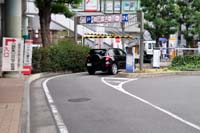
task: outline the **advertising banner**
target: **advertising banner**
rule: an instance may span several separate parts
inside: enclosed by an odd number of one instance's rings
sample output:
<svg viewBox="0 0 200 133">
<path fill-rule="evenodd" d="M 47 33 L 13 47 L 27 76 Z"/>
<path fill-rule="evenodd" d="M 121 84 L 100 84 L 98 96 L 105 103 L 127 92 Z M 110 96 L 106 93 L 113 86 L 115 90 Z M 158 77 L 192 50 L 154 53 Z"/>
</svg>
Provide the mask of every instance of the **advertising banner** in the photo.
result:
<svg viewBox="0 0 200 133">
<path fill-rule="evenodd" d="M 3 41 L 2 58 L 2 71 L 22 71 L 23 61 L 23 52 L 24 44 L 24 40 L 20 38 L 5 38 L 4 36 Z"/>
<path fill-rule="evenodd" d="M 96 12 L 98 9 L 98 0 L 85 0 L 85 11 L 92 12 Z"/>
</svg>

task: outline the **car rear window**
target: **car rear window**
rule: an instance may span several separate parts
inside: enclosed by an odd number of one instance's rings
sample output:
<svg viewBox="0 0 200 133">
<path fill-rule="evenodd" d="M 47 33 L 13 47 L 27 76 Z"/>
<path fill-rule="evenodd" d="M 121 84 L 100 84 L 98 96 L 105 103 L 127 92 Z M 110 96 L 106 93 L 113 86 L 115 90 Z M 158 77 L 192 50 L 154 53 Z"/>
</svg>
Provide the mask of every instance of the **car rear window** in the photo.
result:
<svg viewBox="0 0 200 133">
<path fill-rule="evenodd" d="M 93 49 L 91 50 L 90 51 L 90 55 L 94 55 L 98 54 L 104 56 L 106 52 L 106 50 L 104 49 Z"/>
</svg>

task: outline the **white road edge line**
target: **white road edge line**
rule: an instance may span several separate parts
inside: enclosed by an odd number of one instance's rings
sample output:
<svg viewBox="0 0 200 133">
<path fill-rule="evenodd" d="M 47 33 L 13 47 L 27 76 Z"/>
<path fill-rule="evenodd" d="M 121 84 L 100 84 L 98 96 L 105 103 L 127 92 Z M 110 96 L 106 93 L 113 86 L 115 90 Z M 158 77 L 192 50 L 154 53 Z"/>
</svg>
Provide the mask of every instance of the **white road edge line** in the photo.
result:
<svg viewBox="0 0 200 133">
<path fill-rule="evenodd" d="M 53 77 L 52 77 L 45 80 L 42 85 L 43 85 L 43 88 L 48 101 L 52 112 L 53 114 L 54 120 L 55 118 L 56 126 L 57 126 L 60 133 L 69 133 L 69 132 L 65 124 L 64 123 L 62 118 L 56 107 L 53 99 L 51 95 L 47 86 L 47 83 L 48 81 L 59 77 L 65 76 L 67 75 L 61 75 Z M 71 75 L 70 73 L 69 75 Z"/>
<path fill-rule="evenodd" d="M 158 110 L 177 120 L 196 129 L 200 131 L 200 126 L 194 124 L 182 118 L 175 114 L 171 113 L 171 112 L 164 109 L 158 106 L 153 104 L 148 101 L 141 98 L 128 92 L 122 88 L 123 84 L 136 80 L 138 79 L 130 79 L 126 81 L 121 83 L 120 85 L 116 86 L 110 84 L 105 81 L 105 77 L 103 77 L 101 78 L 102 82 L 111 87 L 117 90 L 122 92 L 123 93 L 128 95 L 146 104 L 156 109 L 157 110 Z M 119 79 L 121 78 L 117 78 L 115 79 Z M 108 79 L 107 77 L 106 79 Z"/>
</svg>

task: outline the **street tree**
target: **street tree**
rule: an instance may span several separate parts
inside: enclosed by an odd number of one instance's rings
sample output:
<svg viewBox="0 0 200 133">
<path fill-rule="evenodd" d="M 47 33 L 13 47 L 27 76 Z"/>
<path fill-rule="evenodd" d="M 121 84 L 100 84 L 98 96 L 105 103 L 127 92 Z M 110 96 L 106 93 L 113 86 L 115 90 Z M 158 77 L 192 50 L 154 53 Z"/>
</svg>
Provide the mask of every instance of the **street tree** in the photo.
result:
<svg viewBox="0 0 200 133">
<path fill-rule="evenodd" d="M 50 29 L 51 15 L 52 13 L 59 14 L 63 14 L 67 17 L 72 17 L 74 12 L 70 11 L 69 6 L 75 7 L 73 6 L 75 6 L 81 2 L 81 0 L 35 0 L 35 4 L 38 9 L 39 9 L 40 27 L 41 31 L 42 43 L 44 47 L 47 47 L 50 42 Z"/>
<path fill-rule="evenodd" d="M 194 6 L 192 2 L 190 1 L 177 0 L 177 4 L 181 13 L 178 20 L 179 26 L 179 31 L 178 29 L 179 33 L 178 31 L 179 34 L 178 35 L 180 40 L 180 36 L 183 35 L 186 40 L 187 44 L 187 47 L 191 47 L 192 43 L 194 36 L 193 38 L 195 31 L 194 26 L 195 20 L 195 16 L 199 14 L 195 12 L 194 11 Z"/>
<path fill-rule="evenodd" d="M 198 36 L 198 40 L 200 40 L 200 0 L 193 0 L 192 5 L 192 6 L 194 10 L 193 15 L 194 13 L 194 34 Z"/>
<path fill-rule="evenodd" d="M 175 0 L 141 0 L 141 3 L 142 9 L 144 13 L 144 17 L 146 22 L 144 26 L 145 26 L 145 29 L 149 31 L 151 34 L 153 39 L 157 40 L 157 43 L 159 38 L 159 37 L 163 37 L 168 38 L 170 34 L 174 34 L 178 29 L 178 16 L 180 15 L 180 11 L 175 3 Z"/>
</svg>

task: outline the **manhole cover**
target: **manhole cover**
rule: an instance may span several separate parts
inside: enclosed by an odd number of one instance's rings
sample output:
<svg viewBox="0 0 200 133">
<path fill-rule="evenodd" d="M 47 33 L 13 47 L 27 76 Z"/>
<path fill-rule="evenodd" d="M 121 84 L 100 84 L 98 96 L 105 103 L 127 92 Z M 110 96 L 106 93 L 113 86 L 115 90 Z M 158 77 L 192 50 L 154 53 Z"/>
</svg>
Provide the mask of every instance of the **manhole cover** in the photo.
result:
<svg viewBox="0 0 200 133">
<path fill-rule="evenodd" d="M 92 99 L 88 98 L 71 98 L 73 99 L 68 99 L 69 102 L 86 102 Z"/>
</svg>

